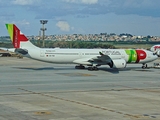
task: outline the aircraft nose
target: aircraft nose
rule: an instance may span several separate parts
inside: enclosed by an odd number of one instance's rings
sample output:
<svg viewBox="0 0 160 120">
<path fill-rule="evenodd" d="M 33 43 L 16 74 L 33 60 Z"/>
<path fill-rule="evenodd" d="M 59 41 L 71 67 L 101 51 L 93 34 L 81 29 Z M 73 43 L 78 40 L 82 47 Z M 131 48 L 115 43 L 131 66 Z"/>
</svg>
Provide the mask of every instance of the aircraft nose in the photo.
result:
<svg viewBox="0 0 160 120">
<path fill-rule="evenodd" d="M 159 57 L 157 55 L 150 51 L 146 51 L 148 58 L 147 56 L 146 60 L 151 61 L 153 61 L 157 59 Z"/>
</svg>

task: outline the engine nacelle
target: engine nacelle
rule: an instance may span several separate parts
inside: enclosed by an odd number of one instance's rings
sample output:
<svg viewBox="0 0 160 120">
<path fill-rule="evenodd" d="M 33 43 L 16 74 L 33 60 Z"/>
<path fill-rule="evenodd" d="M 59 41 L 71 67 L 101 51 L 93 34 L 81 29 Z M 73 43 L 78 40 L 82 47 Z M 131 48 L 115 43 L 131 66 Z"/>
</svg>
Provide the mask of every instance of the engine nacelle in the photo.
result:
<svg viewBox="0 0 160 120">
<path fill-rule="evenodd" d="M 159 49 L 156 53 L 159 58 L 160 56 L 160 51 Z"/>
<path fill-rule="evenodd" d="M 123 59 L 114 59 L 116 60 L 112 60 L 112 62 L 110 66 L 112 68 L 125 68 L 126 66 L 126 61 Z"/>
</svg>

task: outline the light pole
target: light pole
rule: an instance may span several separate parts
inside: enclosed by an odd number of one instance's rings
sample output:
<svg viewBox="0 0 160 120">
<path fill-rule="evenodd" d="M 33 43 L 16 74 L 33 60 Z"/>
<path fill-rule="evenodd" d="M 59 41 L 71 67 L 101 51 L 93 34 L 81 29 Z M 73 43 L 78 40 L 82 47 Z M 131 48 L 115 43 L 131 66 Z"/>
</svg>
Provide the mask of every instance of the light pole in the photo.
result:
<svg viewBox="0 0 160 120">
<path fill-rule="evenodd" d="M 44 43 L 45 35 L 45 31 L 48 29 L 44 27 L 46 26 L 43 25 L 47 24 L 48 20 L 40 20 L 41 25 L 42 23 L 42 28 L 40 29 L 42 32 L 42 37 L 43 43 L 43 47 L 45 47 L 45 41 Z"/>
</svg>

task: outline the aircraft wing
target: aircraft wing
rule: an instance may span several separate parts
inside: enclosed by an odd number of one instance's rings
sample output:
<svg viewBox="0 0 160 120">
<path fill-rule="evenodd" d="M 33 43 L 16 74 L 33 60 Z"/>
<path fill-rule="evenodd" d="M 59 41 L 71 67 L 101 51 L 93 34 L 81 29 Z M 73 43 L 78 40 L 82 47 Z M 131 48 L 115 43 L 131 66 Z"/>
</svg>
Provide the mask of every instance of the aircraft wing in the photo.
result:
<svg viewBox="0 0 160 120">
<path fill-rule="evenodd" d="M 73 62 L 78 64 L 92 66 L 108 65 L 111 67 L 109 68 L 125 68 L 126 66 L 126 61 L 123 59 L 121 58 L 117 59 L 119 58 L 115 59 L 111 59 L 108 55 L 104 55 L 104 54 L 100 52 L 98 53 L 101 55 L 90 58 L 85 58 L 74 60 Z"/>
<path fill-rule="evenodd" d="M 92 62 L 93 64 L 102 65 L 108 65 L 112 64 L 112 59 L 107 55 L 105 55 L 100 52 L 100 56 L 98 56 L 94 58 L 92 58 Z"/>
<path fill-rule="evenodd" d="M 28 54 L 28 50 L 20 48 L 18 48 L 14 50 L 16 51 L 14 52 L 24 55 Z"/>
<path fill-rule="evenodd" d="M 15 52 L 15 48 L 6 48 L 0 47 L 0 51 L 1 50 L 12 52 Z"/>
<path fill-rule="evenodd" d="M 100 55 L 95 57 L 89 58 L 85 58 L 74 60 L 73 62 L 78 64 L 87 65 L 93 65 L 93 64 L 98 66 L 99 65 L 104 65 L 111 64 L 112 60 L 108 55 L 105 55 L 100 52 Z"/>
<path fill-rule="evenodd" d="M 13 48 L 4 48 L 0 47 L 0 50 L 8 51 L 13 52 L 24 55 L 27 54 L 28 54 L 28 50 L 20 48 L 15 48 L 17 49 Z"/>
<path fill-rule="evenodd" d="M 8 48 L 0 47 L 0 50 L 8 51 Z"/>
</svg>

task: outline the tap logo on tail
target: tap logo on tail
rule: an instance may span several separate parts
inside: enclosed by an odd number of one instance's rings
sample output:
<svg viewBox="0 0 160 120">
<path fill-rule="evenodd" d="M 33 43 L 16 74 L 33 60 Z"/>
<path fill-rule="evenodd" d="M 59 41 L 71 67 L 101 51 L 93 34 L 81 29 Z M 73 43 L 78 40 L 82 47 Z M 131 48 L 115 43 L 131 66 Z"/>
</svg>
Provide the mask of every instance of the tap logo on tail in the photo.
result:
<svg viewBox="0 0 160 120">
<path fill-rule="evenodd" d="M 24 41 L 22 42 L 28 41 L 27 37 L 19 30 L 15 24 L 6 24 L 7 29 L 11 39 L 12 43 L 15 49 L 16 48 L 20 48 L 20 42 Z"/>
</svg>

